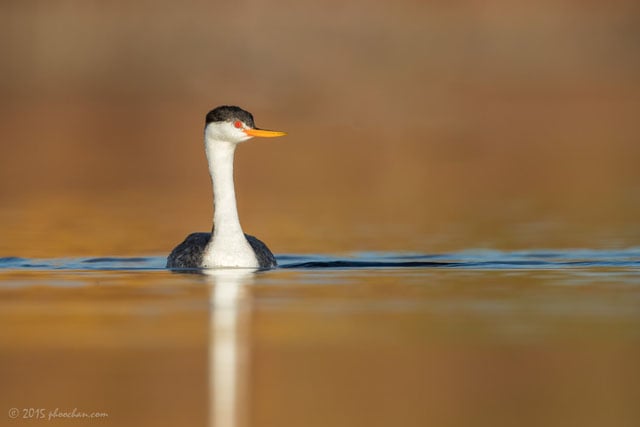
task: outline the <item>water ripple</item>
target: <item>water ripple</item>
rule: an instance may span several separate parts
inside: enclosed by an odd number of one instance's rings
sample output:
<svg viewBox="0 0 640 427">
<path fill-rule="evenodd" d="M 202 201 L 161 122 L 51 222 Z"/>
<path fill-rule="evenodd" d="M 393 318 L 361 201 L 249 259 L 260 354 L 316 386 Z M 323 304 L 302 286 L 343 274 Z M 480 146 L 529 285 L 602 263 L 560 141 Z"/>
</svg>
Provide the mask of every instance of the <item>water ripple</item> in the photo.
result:
<svg viewBox="0 0 640 427">
<path fill-rule="evenodd" d="M 316 254 L 283 254 L 277 256 L 281 268 L 305 270 L 310 269 L 388 269 L 423 268 L 501 270 L 544 270 L 594 268 L 611 268 L 640 269 L 640 247 L 623 249 L 607 250 L 590 249 L 505 251 L 477 249 L 441 254 L 426 254 L 387 252 L 362 252 L 344 256 L 332 256 Z M 44 259 L 13 257 L 0 257 L 0 269 L 9 270 L 120 270 L 124 271 L 141 270 L 165 270 L 165 256 L 143 257 L 52 258 Z"/>
</svg>

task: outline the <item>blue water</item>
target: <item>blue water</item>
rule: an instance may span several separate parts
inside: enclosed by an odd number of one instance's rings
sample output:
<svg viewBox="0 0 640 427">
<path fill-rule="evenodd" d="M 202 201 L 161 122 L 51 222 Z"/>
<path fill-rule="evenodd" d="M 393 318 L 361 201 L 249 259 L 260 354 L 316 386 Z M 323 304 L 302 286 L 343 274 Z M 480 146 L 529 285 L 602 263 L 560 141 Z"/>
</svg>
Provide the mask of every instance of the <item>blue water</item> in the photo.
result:
<svg viewBox="0 0 640 427">
<path fill-rule="evenodd" d="M 445 269 L 512 270 L 548 270 L 588 268 L 595 269 L 623 269 L 631 273 L 640 273 L 640 246 L 626 249 L 590 249 L 505 251 L 481 249 L 439 254 L 400 253 L 382 252 L 363 252 L 340 256 L 312 254 L 283 254 L 277 256 L 280 269 L 389 269 L 409 268 L 428 269 L 432 268 Z M 166 257 L 162 256 L 148 256 L 146 257 L 103 257 L 81 258 L 36 258 L 4 257 L 0 258 L 0 269 L 33 270 L 102 270 L 141 271 L 165 270 Z"/>
</svg>

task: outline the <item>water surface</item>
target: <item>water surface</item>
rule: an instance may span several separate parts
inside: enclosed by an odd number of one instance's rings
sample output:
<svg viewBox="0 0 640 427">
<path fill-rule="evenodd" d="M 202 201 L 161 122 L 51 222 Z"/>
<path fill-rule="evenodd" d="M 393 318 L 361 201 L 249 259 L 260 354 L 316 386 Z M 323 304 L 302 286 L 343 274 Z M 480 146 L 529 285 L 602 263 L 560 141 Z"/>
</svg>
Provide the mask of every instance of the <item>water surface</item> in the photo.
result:
<svg viewBox="0 0 640 427">
<path fill-rule="evenodd" d="M 636 425 L 639 421 L 640 361 L 640 247 L 614 250 L 551 250 L 517 251 L 472 250 L 445 254 L 395 253 L 359 253 L 344 255 L 279 255 L 279 269 L 268 271 L 227 270 L 196 274 L 175 273 L 164 269 L 165 257 L 56 258 L 52 259 L 0 258 L 0 375 L 3 380 L 0 396 L 6 411 L 17 407 L 22 413 L 11 425 L 29 424 L 29 408 L 44 408 L 46 417 L 56 409 L 109 415 L 89 422 L 120 426 L 167 425 L 263 426 L 588 425 Z M 47 425 L 69 425 L 72 420 L 53 417 Z"/>
</svg>

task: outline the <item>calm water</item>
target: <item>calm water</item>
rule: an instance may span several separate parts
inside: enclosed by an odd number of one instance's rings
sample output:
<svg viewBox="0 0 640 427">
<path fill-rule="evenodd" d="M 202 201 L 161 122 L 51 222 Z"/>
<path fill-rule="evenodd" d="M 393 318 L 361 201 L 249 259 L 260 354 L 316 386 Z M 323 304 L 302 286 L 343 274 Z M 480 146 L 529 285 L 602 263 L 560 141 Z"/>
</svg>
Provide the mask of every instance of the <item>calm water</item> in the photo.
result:
<svg viewBox="0 0 640 427">
<path fill-rule="evenodd" d="M 360 253 L 347 255 L 280 255 L 280 269 L 263 272 L 224 270 L 194 275 L 164 270 L 165 257 L 25 259 L 0 257 L 0 401 L 3 405 L 0 425 L 75 425 L 160 426 L 335 426 L 552 425 L 636 426 L 640 421 L 640 247 L 617 250 L 545 250 L 509 252 L 473 250 L 447 254 Z M 75 411 L 95 418 L 65 418 L 61 415 Z"/>
</svg>

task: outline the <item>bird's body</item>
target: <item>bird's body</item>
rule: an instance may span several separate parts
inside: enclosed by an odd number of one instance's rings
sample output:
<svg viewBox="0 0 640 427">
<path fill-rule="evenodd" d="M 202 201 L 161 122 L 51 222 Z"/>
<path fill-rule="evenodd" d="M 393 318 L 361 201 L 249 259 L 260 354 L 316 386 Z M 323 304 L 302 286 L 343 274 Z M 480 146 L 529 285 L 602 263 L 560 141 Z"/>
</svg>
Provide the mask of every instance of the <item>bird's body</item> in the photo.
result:
<svg viewBox="0 0 640 427">
<path fill-rule="evenodd" d="M 206 246 L 211 240 L 212 233 L 208 232 L 197 232 L 189 235 L 172 251 L 168 258 L 167 266 L 170 268 L 197 268 L 202 265 Z M 245 234 L 244 236 L 254 252 L 258 262 L 257 268 L 264 269 L 273 268 L 277 266 L 277 262 L 274 256 L 266 245 L 261 241 L 253 236 Z"/>
<path fill-rule="evenodd" d="M 238 144 L 253 137 L 272 137 L 284 135 L 283 132 L 269 131 L 255 128 L 253 118 L 250 113 L 237 107 L 221 106 L 207 113 L 205 129 L 205 148 L 213 185 L 214 199 L 214 226 L 211 233 L 192 233 L 172 251 L 167 260 L 167 267 L 176 269 L 193 268 L 223 268 L 230 267 L 267 269 L 277 266 L 276 259 L 264 243 L 252 236 L 245 234 L 240 225 L 236 203 L 233 175 L 233 163 L 235 151 Z"/>
</svg>

